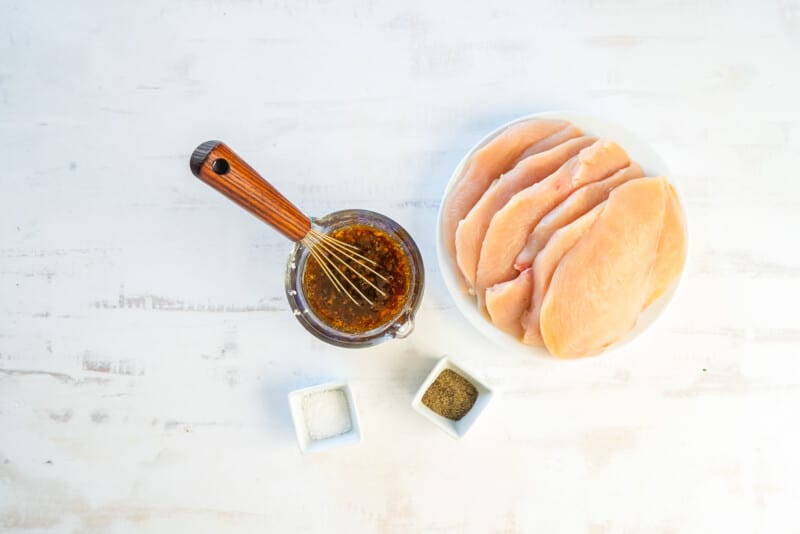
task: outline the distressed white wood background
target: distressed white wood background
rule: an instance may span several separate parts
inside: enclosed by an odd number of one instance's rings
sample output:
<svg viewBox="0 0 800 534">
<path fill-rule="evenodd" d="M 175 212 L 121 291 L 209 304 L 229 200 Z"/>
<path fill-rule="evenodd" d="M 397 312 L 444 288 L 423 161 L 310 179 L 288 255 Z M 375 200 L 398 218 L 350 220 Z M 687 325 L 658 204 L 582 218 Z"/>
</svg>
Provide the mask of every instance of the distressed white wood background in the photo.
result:
<svg viewBox="0 0 800 534">
<path fill-rule="evenodd" d="M 247 1 L 35 2 L 0 0 L 0 530 L 4 532 L 510 532 L 625 533 L 799 532 L 800 253 L 798 249 L 800 134 L 800 4 L 797 0 L 741 1 L 712 0 L 507 2 Z M 435 215 L 446 180 L 463 153 L 486 132 L 519 114 L 568 107 L 609 117 L 639 133 L 662 153 L 682 187 L 690 216 L 691 254 L 684 282 L 670 310 L 648 333 L 616 355 L 568 364 L 503 354 L 468 328 L 445 292 L 433 252 Z M 288 312 L 281 279 L 290 244 L 190 176 L 187 163 L 192 148 L 208 138 L 225 139 L 312 215 L 358 206 L 384 212 L 406 226 L 421 245 L 429 278 L 417 330 L 409 339 L 362 351 L 335 349 L 311 339 Z M 410 409 L 411 393 L 443 352 L 477 369 L 502 392 L 465 440 L 454 442 Z M 361 408 L 362 445 L 318 456 L 301 456 L 295 442 L 286 399 L 288 390 L 330 379 L 348 379 Z"/>
</svg>

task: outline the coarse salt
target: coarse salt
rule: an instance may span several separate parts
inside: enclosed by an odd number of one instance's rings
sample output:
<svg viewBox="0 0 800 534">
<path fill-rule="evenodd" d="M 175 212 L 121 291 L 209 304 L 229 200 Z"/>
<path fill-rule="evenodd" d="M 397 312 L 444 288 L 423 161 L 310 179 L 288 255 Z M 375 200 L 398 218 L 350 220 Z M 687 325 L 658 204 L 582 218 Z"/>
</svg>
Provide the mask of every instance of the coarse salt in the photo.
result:
<svg viewBox="0 0 800 534">
<path fill-rule="evenodd" d="M 352 430 L 352 422 L 349 404 L 345 392 L 340 388 L 307 394 L 302 400 L 302 409 L 306 427 L 310 440 L 321 440 L 344 434 Z"/>
</svg>

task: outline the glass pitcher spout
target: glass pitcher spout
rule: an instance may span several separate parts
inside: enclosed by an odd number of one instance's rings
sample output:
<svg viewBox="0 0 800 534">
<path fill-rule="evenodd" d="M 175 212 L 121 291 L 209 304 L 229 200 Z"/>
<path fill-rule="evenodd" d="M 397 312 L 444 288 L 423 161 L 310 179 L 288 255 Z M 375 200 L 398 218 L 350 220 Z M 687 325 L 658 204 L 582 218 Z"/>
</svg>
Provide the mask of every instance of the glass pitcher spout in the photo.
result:
<svg viewBox="0 0 800 534">
<path fill-rule="evenodd" d="M 413 316 L 411 314 L 407 314 L 400 318 L 397 323 L 394 324 L 392 330 L 392 337 L 398 339 L 402 339 L 408 336 L 413 332 L 415 325 Z"/>
</svg>

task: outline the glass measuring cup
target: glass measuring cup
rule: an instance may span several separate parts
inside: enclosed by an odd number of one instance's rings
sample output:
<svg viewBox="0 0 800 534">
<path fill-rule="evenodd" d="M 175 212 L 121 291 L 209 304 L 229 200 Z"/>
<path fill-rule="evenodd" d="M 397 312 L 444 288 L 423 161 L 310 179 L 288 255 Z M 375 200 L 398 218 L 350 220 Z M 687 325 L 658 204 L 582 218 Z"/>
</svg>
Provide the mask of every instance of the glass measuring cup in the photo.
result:
<svg viewBox="0 0 800 534">
<path fill-rule="evenodd" d="M 301 242 L 297 242 L 288 259 L 285 278 L 286 295 L 293 313 L 301 324 L 316 337 L 333 345 L 344 347 L 366 347 L 378 344 L 390 339 L 407 337 L 414 329 L 414 317 L 420 305 L 424 287 L 424 266 L 418 247 L 411 237 L 401 226 L 391 219 L 378 213 L 366 210 L 345 210 L 332 213 L 317 219 L 312 219 L 312 223 L 318 230 L 327 233 L 340 228 L 359 224 L 379 229 L 390 235 L 402 248 L 409 262 L 411 278 L 408 293 L 404 307 L 392 318 L 383 324 L 371 330 L 357 333 L 342 332 L 333 328 L 320 319 L 309 305 L 304 293 L 302 281 L 305 267 L 310 257 L 309 251 Z"/>
</svg>

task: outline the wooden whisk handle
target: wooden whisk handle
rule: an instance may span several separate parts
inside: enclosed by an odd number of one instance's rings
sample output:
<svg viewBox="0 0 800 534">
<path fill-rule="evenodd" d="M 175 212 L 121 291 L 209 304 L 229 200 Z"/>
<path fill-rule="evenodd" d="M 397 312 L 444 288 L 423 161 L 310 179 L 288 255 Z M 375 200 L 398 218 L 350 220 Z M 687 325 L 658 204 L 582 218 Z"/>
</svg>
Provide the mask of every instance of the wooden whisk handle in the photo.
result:
<svg viewBox="0 0 800 534">
<path fill-rule="evenodd" d="M 219 141 L 207 141 L 196 148 L 190 159 L 190 169 L 195 176 L 293 241 L 298 241 L 305 237 L 311 227 L 310 219 L 288 200 L 273 186 L 225 144 Z"/>
</svg>

